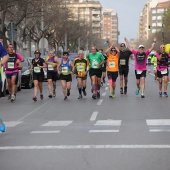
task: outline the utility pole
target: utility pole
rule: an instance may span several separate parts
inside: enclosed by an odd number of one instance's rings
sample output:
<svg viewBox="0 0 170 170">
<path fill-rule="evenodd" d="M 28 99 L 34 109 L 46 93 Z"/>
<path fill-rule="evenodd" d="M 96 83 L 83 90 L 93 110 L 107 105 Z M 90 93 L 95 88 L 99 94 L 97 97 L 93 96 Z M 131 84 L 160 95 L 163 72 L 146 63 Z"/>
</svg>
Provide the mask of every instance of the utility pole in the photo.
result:
<svg viewBox="0 0 170 170">
<path fill-rule="evenodd" d="M 41 48 L 42 55 L 44 55 L 44 0 L 42 0 L 42 11 L 41 24 L 42 35 Z"/>
<path fill-rule="evenodd" d="M 64 51 L 67 51 L 68 50 L 67 43 L 67 37 L 66 24 L 67 24 L 66 21 L 66 0 L 65 1 L 65 42 Z"/>
</svg>

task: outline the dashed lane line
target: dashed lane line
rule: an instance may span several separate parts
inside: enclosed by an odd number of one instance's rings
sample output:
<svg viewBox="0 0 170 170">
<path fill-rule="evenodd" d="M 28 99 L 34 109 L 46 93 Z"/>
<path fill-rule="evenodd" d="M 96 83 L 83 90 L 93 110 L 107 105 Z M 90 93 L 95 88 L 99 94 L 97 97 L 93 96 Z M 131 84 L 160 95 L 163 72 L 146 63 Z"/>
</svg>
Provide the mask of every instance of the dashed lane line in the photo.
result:
<svg viewBox="0 0 170 170">
<path fill-rule="evenodd" d="M 100 99 L 97 103 L 98 106 L 102 104 L 103 100 L 104 99 Z"/>
<path fill-rule="evenodd" d="M 94 111 L 90 119 L 90 121 L 95 121 L 98 114 L 98 112 L 96 111 Z"/>
</svg>

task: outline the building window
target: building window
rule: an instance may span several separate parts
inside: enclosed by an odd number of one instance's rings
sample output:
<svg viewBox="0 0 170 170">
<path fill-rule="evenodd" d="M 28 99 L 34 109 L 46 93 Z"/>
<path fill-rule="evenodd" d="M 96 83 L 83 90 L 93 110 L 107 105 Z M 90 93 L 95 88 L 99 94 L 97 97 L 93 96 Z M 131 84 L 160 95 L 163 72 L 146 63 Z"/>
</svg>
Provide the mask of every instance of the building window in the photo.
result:
<svg viewBox="0 0 170 170">
<path fill-rule="evenodd" d="M 162 16 L 157 16 L 157 20 L 162 20 Z"/>
<path fill-rule="evenodd" d="M 156 16 L 152 16 L 152 20 L 156 20 Z"/>
<path fill-rule="evenodd" d="M 152 13 L 155 14 L 156 12 L 156 10 L 152 10 Z"/>
<path fill-rule="evenodd" d="M 156 33 L 156 29 L 152 29 L 152 33 Z"/>
<path fill-rule="evenodd" d="M 157 13 L 164 13 L 164 9 L 157 9 Z"/>
<path fill-rule="evenodd" d="M 156 23 L 152 23 L 152 27 L 155 27 L 156 25 Z"/>
</svg>

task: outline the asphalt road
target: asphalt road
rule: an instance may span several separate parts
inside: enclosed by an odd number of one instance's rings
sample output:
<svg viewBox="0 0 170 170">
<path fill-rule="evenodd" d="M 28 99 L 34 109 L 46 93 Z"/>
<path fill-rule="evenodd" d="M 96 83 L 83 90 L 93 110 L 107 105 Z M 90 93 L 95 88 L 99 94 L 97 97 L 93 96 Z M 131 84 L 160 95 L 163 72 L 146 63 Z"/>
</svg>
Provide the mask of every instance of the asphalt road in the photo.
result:
<svg viewBox="0 0 170 170">
<path fill-rule="evenodd" d="M 152 66 L 150 66 L 151 74 L 147 74 L 146 83 L 145 99 L 135 95 L 135 91 L 136 87 L 135 82 L 134 67 L 130 64 L 128 91 L 127 95 L 119 95 L 119 77 L 117 83 L 116 98 L 112 99 L 108 97 L 109 94 L 107 82 L 101 89 L 101 98 L 96 100 L 92 100 L 90 90 L 91 88 L 89 78 L 87 84 L 87 96 L 81 100 L 77 100 L 78 94 L 75 77 L 73 78 L 71 95 L 67 101 L 62 100 L 64 97 L 62 93 L 60 82 L 57 82 L 57 97 L 48 99 L 47 82 L 44 83 L 44 100 L 35 102 L 32 101 L 33 89 L 23 89 L 17 95 L 17 100 L 13 103 L 7 100 L 7 96 L 0 99 L 0 114 L 7 126 L 7 131 L 0 134 L 0 170 L 92 170 L 170 170 L 170 98 L 158 98 L 158 84 L 154 79 L 152 72 Z"/>
</svg>

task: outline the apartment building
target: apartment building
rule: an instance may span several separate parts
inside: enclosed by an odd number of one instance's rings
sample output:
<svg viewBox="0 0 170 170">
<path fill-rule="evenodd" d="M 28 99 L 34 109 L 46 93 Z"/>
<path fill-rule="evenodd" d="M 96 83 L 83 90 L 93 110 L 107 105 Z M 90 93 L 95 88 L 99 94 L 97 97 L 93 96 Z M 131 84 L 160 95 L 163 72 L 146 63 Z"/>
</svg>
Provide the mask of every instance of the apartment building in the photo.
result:
<svg viewBox="0 0 170 170">
<path fill-rule="evenodd" d="M 148 0 L 145 5 L 141 13 L 140 17 L 139 26 L 138 37 L 139 41 L 141 39 L 147 40 L 151 34 L 155 33 L 155 32 L 160 30 L 162 26 L 162 16 L 164 12 L 169 6 L 170 0 Z"/>
<path fill-rule="evenodd" d="M 118 17 L 117 12 L 111 9 L 107 9 L 103 11 L 102 24 L 102 38 L 106 40 L 107 39 L 108 39 L 113 42 L 118 43 Z"/>
<path fill-rule="evenodd" d="M 149 23 L 150 33 L 153 34 L 157 32 L 162 30 L 163 28 L 162 18 L 164 13 L 168 8 L 170 5 L 170 0 L 169 1 L 163 2 L 157 4 L 156 7 L 152 8 L 151 8 L 150 12 L 150 16 L 149 19 L 150 17 Z"/>
<path fill-rule="evenodd" d="M 99 38 L 101 38 L 101 31 L 102 11 L 102 7 L 99 1 L 93 0 L 69 0 L 71 1 L 66 1 L 66 5 L 73 13 L 75 17 L 75 19 L 79 20 L 84 21 L 84 23 L 88 24 L 88 25 L 90 29 L 88 30 L 92 32 L 91 33 L 95 35 Z"/>
</svg>

